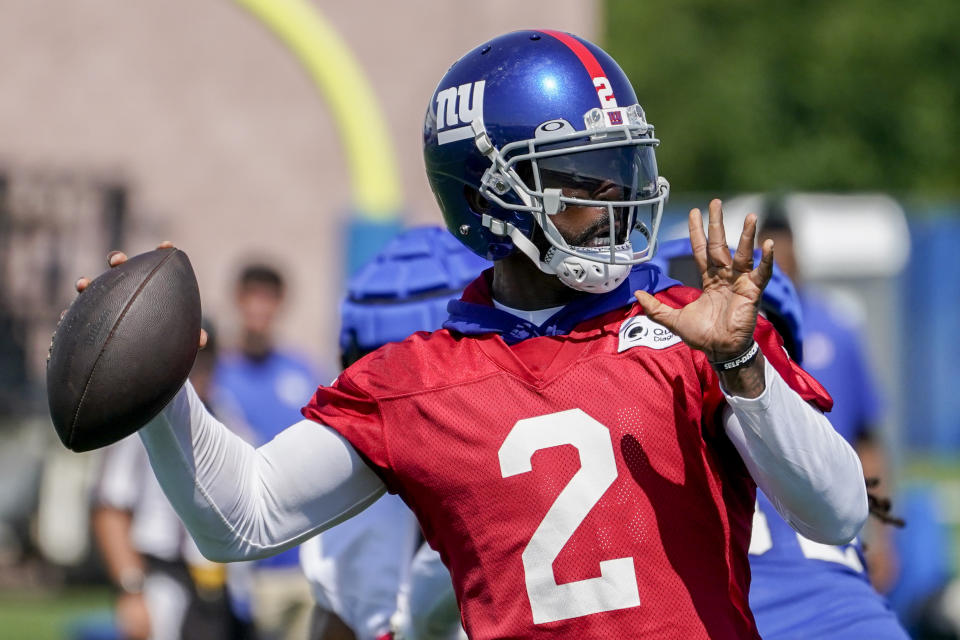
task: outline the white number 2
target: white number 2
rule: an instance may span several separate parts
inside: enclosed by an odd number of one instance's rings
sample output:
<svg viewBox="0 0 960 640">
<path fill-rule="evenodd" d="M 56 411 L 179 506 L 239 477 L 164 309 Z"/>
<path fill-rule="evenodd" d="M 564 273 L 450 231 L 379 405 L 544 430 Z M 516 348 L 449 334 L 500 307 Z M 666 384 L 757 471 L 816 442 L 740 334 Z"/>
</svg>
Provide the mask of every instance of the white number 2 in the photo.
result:
<svg viewBox="0 0 960 640">
<path fill-rule="evenodd" d="M 590 614 L 639 606 L 640 602 L 633 557 L 626 557 L 600 561 L 600 576 L 558 585 L 553 574 L 553 562 L 570 538 L 618 475 L 609 429 L 579 408 L 517 421 L 498 452 L 502 476 L 508 477 L 532 471 L 531 457 L 537 450 L 572 444 L 579 452 L 581 466 L 558 496 L 535 531 L 522 554 L 526 585 L 535 624 L 539 624 L 583 616 Z"/>
<path fill-rule="evenodd" d="M 618 106 L 608 79 L 605 77 L 600 76 L 592 78 L 601 103 L 604 108 L 614 107 Z"/>
<path fill-rule="evenodd" d="M 808 539 L 796 532 L 797 539 L 802 553 L 805 558 L 838 563 L 860 573 L 864 573 L 864 568 L 855 549 L 852 544 L 844 547 L 822 544 Z M 772 548 L 773 542 L 766 516 L 757 504 L 753 519 L 753 529 L 749 549 L 749 555 L 762 555 Z"/>
</svg>

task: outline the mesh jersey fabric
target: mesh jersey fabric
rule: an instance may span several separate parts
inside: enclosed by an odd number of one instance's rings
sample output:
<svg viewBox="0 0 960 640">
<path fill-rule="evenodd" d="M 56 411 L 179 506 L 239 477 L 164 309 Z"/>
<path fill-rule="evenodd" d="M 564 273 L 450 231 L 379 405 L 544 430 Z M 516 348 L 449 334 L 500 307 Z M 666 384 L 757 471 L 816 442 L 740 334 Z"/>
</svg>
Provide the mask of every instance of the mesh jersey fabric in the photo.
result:
<svg viewBox="0 0 960 640">
<path fill-rule="evenodd" d="M 320 387 L 303 414 L 341 432 L 380 475 L 391 492 L 399 493 L 416 514 L 426 537 L 450 570 L 466 630 L 471 638 L 759 638 L 747 602 L 749 571 L 747 559 L 755 486 L 719 423 L 724 398 L 704 354 L 677 341 L 661 349 L 641 345 L 618 352 L 620 324 L 643 312 L 633 304 L 584 321 L 567 334 L 529 338 L 509 347 L 499 335 L 461 336 L 447 330 L 417 334 L 369 355 L 343 373 L 332 387 Z M 633 567 L 627 590 L 637 594 L 640 605 L 613 606 L 602 598 L 590 608 L 561 586 L 600 578 L 601 564 L 626 559 Z M 773 328 L 761 318 L 755 335 L 766 356 L 792 388 L 822 409 L 829 409 L 830 398 L 818 383 L 788 359 Z M 532 437 L 529 472 L 508 472 L 503 462 L 519 430 Z M 680 307 L 700 294 L 696 289 L 672 287 L 656 295 L 667 304 Z M 549 602 L 554 620 L 535 622 L 534 608 Z M 531 572 L 547 571 L 556 585 L 530 584 Z M 547 444 L 554 423 L 575 436 Z M 591 483 L 606 472 L 613 473 L 609 485 Z M 535 545 L 547 555 L 529 552 Z"/>
</svg>

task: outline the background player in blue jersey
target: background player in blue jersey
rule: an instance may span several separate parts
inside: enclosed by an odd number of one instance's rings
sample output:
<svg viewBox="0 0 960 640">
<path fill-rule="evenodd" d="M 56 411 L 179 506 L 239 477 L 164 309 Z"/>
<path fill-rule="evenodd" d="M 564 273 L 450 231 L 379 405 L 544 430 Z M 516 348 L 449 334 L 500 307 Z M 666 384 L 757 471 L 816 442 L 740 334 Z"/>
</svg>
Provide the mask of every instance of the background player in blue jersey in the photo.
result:
<svg viewBox="0 0 960 640">
<path fill-rule="evenodd" d="M 836 430 L 853 445 L 860 457 L 865 476 L 873 481 L 875 492 L 890 494 L 888 460 L 879 429 L 882 416 L 882 404 L 861 337 L 861 331 L 851 312 L 833 296 L 804 282 L 787 211 L 780 199 L 772 198 L 767 201 L 763 225 L 758 231 L 758 240 L 773 239 L 778 248 L 777 264 L 796 286 L 805 329 L 806 352 L 803 365 L 828 391 L 835 401 L 829 418 Z M 867 546 L 866 556 L 870 569 L 870 581 L 880 592 L 887 593 L 896 581 L 899 570 L 899 563 L 893 546 L 889 528 L 872 519 L 862 534 Z"/>
<path fill-rule="evenodd" d="M 311 633 L 312 640 L 372 640 L 387 637 L 401 590 L 408 594 L 406 583 L 420 530 L 414 516 L 397 495 L 385 495 L 363 512 L 301 545 L 301 563 L 317 602 Z M 447 317 L 447 301 L 458 298 L 462 290 L 489 262 L 475 255 L 440 227 L 417 227 L 399 234 L 375 257 L 350 278 L 346 297 L 341 306 L 340 350 L 343 369 L 389 342 L 398 342 L 417 331 L 436 330 Z M 454 630 L 460 630 L 459 616 L 448 573 L 432 550 L 421 551 L 436 556 L 452 602 Z"/>
<path fill-rule="evenodd" d="M 749 550 L 751 571 L 750 604 L 760 632 L 764 640 L 780 640 L 813 638 L 843 640 L 906 640 L 907 636 L 882 596 L 877 593 L 869 582 L 859 541 L 840 546 L 823 545 L 804 538 L 787 524 L 762 492 L 758 490 L 751 542 Z M 791 281 L 779 267 L 775 267 L 771 280 L 763 294 L 761 310 L 780 332 L 790 357 L 799 362 L 803 360 L 806 323 L 797 292 Z M 680 239 L 662 243 L 653 261 L 672 277 L 690 282 L 688 274 L 695 273 L 688 240 Z M 840 431 L 850 439 L 853 433 Z"/>
<path fill-rule="evenodd" d="M 237 349 L 227 353 L 220 359 L 214 373 L 214 401 L 220 412 L 229 418 L 232 424 L 241 425 L 255 444 L 269 442 L 278 432 L 278 426 L 297 419 L 300 405 L 309 397 L 316 380 L 328 378 L 317 373 L 304 357 L 294 351 L 278 348 L 275 339 L 276 326 L 285 299 L 285 282 L 279 271 L 268 264 L 250 264 L 242 269 L 236 282 L 235 299 L 240 331 Z M 309 588 L 299 569 L 297 549 L 292 549 L 257 562 L 252 572 L 251 595 L 252 614 L 259 633 L 269 638 L 302 639 L 307 632 L 312 604 Z"/>
</svg>

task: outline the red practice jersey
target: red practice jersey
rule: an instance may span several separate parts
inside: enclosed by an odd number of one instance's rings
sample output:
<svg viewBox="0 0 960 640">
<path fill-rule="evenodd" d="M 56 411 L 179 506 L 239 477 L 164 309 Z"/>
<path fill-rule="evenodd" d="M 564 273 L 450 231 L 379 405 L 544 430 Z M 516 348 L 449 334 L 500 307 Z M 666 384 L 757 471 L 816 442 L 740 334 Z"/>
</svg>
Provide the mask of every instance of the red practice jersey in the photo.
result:
<svg viewBox="0 0 960 640">
<path fill-rule="evenodd" d="M 704 353 L 691 349 L 635 306 L 622 307 L 581 323 L 566 335 L 534 337 L 509 346 L 497 333 L 466 337 L 446 330 L 418 334 L 369 355 L 344 372 L 332 387 L 321 387 L 303 414 L 342 433 L 386 482 L 389 491 L 399 493 L 417 515 L 425 535 L 450 570 L 467 634 L 473 639 L 560 638 L 620 640 L 625 638 L 730 639 L 759 638 L 748 605 L 749 569 L 747 558 L 756 487 L 719 421 L 724 398 Z M 827 410 L 831 401 L 820 385 L 787 358 L 777 333 L 761 318 L 755 335 L 767 358 L 801 396 Z M 672 287 L 656 294 L 664 302 L 679 307 L 700 294 L 696 289 Z"/>
</svg>

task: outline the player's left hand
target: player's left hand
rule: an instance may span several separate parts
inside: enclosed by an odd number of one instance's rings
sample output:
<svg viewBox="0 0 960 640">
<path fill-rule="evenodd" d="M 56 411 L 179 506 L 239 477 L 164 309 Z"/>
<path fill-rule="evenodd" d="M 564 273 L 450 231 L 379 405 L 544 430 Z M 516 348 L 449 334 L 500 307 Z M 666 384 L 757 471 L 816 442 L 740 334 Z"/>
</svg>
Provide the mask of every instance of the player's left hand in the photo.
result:
<svg viewBox="0 0 960 640">
<path fill-rule="evenodd" d="M 725 238 L 721 200 L 715 199 L 709 203 L 708 237 L 704 233 L 702 215 L 699 209 L 691 210 L 689 216 L 690 241 L 694 259 L 702 278 L 703 294 L 696 300 L 679 309 L 664 304 L 645 291 L 635 291 L 635 296 L 648 317 L 672 331 L 692 347 L 704 352 L 711 362 L 720 362 L 738 357 L 751 346 L 762 293 L 772 275 L 773 259 L 773 241 L 768 239 L 763 245 L 761 262 L 755 269 L 753 263 L 753 249 L 757 223 L 756 214 L 750 214 L 746 217 L 735 255 L 731 257 Z"/>
</svg>

